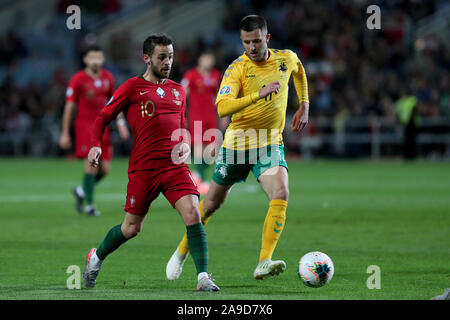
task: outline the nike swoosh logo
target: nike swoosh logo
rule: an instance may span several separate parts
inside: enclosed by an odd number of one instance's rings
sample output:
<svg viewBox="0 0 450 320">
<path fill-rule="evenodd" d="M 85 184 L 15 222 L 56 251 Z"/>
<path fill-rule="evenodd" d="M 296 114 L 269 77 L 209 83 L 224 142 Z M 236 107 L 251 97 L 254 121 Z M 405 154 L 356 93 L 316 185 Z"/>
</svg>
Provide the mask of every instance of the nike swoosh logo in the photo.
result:
<svg viewBox="0 0 450 320">
<path fill-rule="evenodd" d="M 149 90 L 150 91 L 140 92 L 139 91 L 140 95 L 143 95 L 151 91 Z"/>
</svg>

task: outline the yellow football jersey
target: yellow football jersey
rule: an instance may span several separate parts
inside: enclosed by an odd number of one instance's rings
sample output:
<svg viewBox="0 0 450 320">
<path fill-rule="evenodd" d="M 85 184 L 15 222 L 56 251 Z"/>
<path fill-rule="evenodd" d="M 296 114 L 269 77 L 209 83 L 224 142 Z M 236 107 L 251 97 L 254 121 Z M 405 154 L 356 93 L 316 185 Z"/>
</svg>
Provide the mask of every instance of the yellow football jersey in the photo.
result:
<svg viewBox="0 0 450 320">
<path fill-rule="evenodd" d="M 269 58 L 261 62 L 252 61 L 245 53 L 235 60 L 225 71 L 216 100 L 216 105 L 227 99 L 236 99 L 259 92 L 264 86 L 278 80 L 281 84 L 280 90 L 277 94 L 273 93 L 264 98 L 258 100 L 232 115 L 232 120 L 225 133 L 223 144 L 224 148 L 239 150 L 262 147 L 272 144 L 283 144 L 282 135 L 285 125 L 286 112 L 288 96 L 288 84 L 292 73 L 297 77 L 300 73 L 305 80 L 303 67 L 297 55 L 290 50 L 269 49 Z M 297 93 L 300 101 L 308 101 L 307 85 L 305 84 L 306 89 L 300 90 L 296 87 Z"/>
</svg>

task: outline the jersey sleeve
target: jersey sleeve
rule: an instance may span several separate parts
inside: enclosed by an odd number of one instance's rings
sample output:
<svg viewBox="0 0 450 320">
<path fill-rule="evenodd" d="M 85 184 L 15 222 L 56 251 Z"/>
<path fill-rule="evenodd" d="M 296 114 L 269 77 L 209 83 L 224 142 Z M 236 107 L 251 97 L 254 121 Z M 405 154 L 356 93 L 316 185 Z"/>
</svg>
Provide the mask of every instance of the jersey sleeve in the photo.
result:
<svg viewBox="0 0 450 320">
<path fill-rule="evenodd" d="M 237 98 L 241 88 L 241 82 L 242 68 L 234 62 L 225 70 L 219 89 L 216 100 L 216 106 L 223 100 L 235 99 Z"/>
<path fill-rule="evenodd" d="M 129 99 L 131 92 L 131 86 L 130 79 L 116 90 L 113 94 L 110 99 L 97 116 L 94 123 L 93 130 L 92 134 L 91 147 L 96 146 L 101 147 L 101 139 L 103 135 L 105 128 L 112 120 L 116 118 L 118 114 L 126 108 L 129 104 Z"/>
<path fill-rule="evenodd" d="M 216 105 L 218 106 L 217 111 L 220 117 L 224 117 L 233 114 L 254 103 L 260 99 L 258 90 L 243 97 L 238 97 L 241 87 L 241 81 L 243 74 L 242 67 L 234 62 L 229 66 L 224 75 L 220 87 L 216 100 Z"/>
<path fill-rule="evenodd" d="M 187 71 L 189 72 L 186 72 L 183 76 L 182 81 L 181 79 L 181 84 L 183 87 L 184 88 L 190 88 L 191 84 L 191 72 Z"/>
<path fill-rule="evenodd" d="M 309 102 L 308 85 L 306 74 L 304 67 L 297 55 L 297 54 L 291 51 L 291 57 L 293 65 L 293 73 L 292 71 L 294 85 L 296 90 L 297 95 L 300 103 L 303 102 Z"/>
<path fill-rule="evenodd" d="M 78 78 L 77 76 L 73 76 L 70 81 L 66 90 L 66 102 L 72 102 L 76 103 L 78 98 L 79 92 L 79 83 Z"/>
</svg>

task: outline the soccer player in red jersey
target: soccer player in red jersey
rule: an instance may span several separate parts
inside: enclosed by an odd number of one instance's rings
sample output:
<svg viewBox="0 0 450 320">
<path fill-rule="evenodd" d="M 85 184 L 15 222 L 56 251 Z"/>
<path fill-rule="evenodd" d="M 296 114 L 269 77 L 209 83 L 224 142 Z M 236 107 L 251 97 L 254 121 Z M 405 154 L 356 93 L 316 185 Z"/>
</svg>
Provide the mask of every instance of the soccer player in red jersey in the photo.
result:
<svg viewBox="0 0 450 320">
<path fill-rule="evenodd" d="M 208 246 L 206 234 L 202 224 L 198 207 L 199 194 L 185 161 L 190 154 L 189 140 L 187 134 L 182 130 L 185 122 L 185 91 L 181 85 L 168 79 L 171 69 L 174 54 L 172 40 L 166 35 L 152 35 L 146 39 L 143 45 L 143 59 L 147 66 L 146 71 L 140 76 L 129 79 L 115 91 L 111 99 L 96 118 L 92 133 L 93 137 L 92 146 L 87 157 L 93 166 L 98 166 L 103 150 L 101 146 L 101 138 L 107 124 L 121 112 L 123 112 L 131 128 L 135 140 L 129 161 L 127 194 L 125 208 L 126 213 L 122 224 L 117 225 L 109 231 L 100 246 L 89 251 L 83 276 L 85 287 L 95 286 L 97 276 L 104 259 L 124 242 L 137 235 L 141 231 L 145 217 L 153 200 L 162 192 L 169 202 L 180 214 L 186 226 L 188 242 L 197 271 L 198 282 L 197 290 L 206 291 L 219 291 L 208 273 Z"/>
<path fill-rule="evenodd" d="M 75 141 L 75 153 L 76 157 L 84 159 L 84 173 L 82 185 L 74 187 L 73 192 L 75 196 L 77 209 L 80 213 L 84 212 L 92 216 L 97 216 L 101 213 L 95 208 L 94 201 L 94 190 L 95 184 L 107 174 L 110 168 L 113 152 L 109 128 L 106 129 L 101 141 L 104 152 L 102 160 L 98 168 L 94 168 L 88 164 L 87 157 L 91 140 L 90 134 L 95 118 L 111 96 L 115 88 L 113 75 L 109 71 L 102 69 L 104 58 L 103 52 L 99 46 L 93 45 L 86 49 L 83 58 L 85 65 L 85 69 L 78 72 L 71 78 L 66 93 L 66 104 L 64 110 L 62 121 L 62 130 L 60 138 L 60 146 L 63 150 L 71 148 L 72 144 L 70 133 L 70 126 L 76 109 L 76 116 L 74 125 Z M 116 123 L 121 137 L 124 140 L 128 139 L 129 135 L 128 129 L 122 114 Z M 87 205 L 83 208 L 83 201 L 86 201 Z"/>
<path fill-rule="evenodd" d="M 218 129 L 218 117 L 215 103 L 215 99 L 222 77 L 220 71 L 214 68 L 215 62 L 215 58 L 213 54 L 209 52 L 204 52 L 199 56 L 197 66 L 187 71 L 184 76 L 181 83 L 185 89 L 189 100 L 187 111 L 188 111 L 188 126 L 192 140 L 195 168 L 197 169 L 193 173 L 194 180 L 199 187 L 200 194 L 206 194 L 209 188 L 209 184 L 207 181 L 206 172 L 208 165 L 204 160 L 203 155 L 205 145 L 215 141 L 204 141 L 204 133 L 210 129 Z"/>
</svg>

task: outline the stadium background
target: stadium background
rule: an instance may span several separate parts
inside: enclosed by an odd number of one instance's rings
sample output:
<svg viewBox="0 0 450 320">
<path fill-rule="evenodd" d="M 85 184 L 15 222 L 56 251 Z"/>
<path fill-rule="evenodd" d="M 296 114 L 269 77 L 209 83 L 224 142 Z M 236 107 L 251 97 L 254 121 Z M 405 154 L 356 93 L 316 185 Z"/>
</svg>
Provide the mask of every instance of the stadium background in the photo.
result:
<svg viewBox="0 0 450 320">
<path fill-rule="evenodd" d="M 0 5 L 0 246 L 0 299 L 421 299 L 430 299 L 449 287 L 450 184 L 449 79 L 449 23 L 450 9 L 448 1 L 268 1 L 175 1 L 111 0 L 67 1 L 1 0 Z M 75 212 L 71 190 L 81 179 L 82 162 L 72 160 L 72 152 L 62 152 L 58 146 L 67 82 L 73 73 L 82 68 L 80 54 L 87 45 L 99 42 L 106 55 L 105 67 L 115 75 L 117 85 L 145 70 L 141 57 L 141 43 L 150 32 L 168 32 L 175 39 L 175 60 L 171 78 L 179 82 L 184 71 L 195 65 L 197 54 L 207 47 L 216 52 L 218 68 L 222 71 L 243 51 L 237 27 L 242 16 L 256 12 L 267 18 L 271 35 L 270 48 L 290 48 L 300 56 L 308 75 L 311 105 L 309 127 L 300 134 L 292 134 L 288 125 L 285 134 L 290 176 L 290 196 L 287 223 L 275 255 L 286 260 L 288 270 L 281 277 L 257 284 L 252 276 L 259 249 L 263 216 L 267 209 L 267 199 L 252 176 L 243 184 L 236 185 L 220 212 L 207 226 L 211 259 L 210 269 L 222 290 L 218 295 L 196 294 L 193 261 L 187 260 L 182 278 L 173 283 L 165 280 L 165 265 L 185 229 L 177 215 L 162 196 L 155 201 L 142 233 L 108 258 L 99 276 L 95 290 L 68 290 L 68 266 L 77 266 L 83 270 L 87 250 L 100 242 L 109 228 L 122 220 L 130 141 L 122 143 L 113 129 L 116 155 L 109 175 L 96 190 L 96 202 L 103 215 L 94 219 Z M 300 285 L 295 267 L 303 254 L 314 250 L 324 251 L 334 260 L 335 274 L 331 284 L 317 290 Z M 418 98 L 417 161 L 402 161 L 403 127 L 398 118 L 397 103 L 404 95 Z M 67 29 L 67 7 L 73 3 L 81 7 L 81 30 Z M 381 30 L 369 30 L 366 25 L 368 5 L 381 7 Z M 370 290 L 366 284 L 370 275 L 366 271 L 371 264 L 381 267 L 381 290 Z M 296 106 L 295 94 L 291 85 L 287 124 Z"/>
<path fill-rule="evenodd" d="M 75 1 L 52 0 L 40 1 L 6 1 L 1 1 L 0 56 L 0 156 L 63 156 L 58 144 L 65 91 L 69 78 L 82 67 L 80 56 L 83 48 L 92 43 L 99 43 L 107 54 L 105 67 L 115 75 L 117 86 L 144 70 L 141 58 L 141 43 L 150 32 L 166 32 L 174 36 L 176 54 L 171 78 L 179 82 L 183 73 L 195 65 L 198 54 L 204 49 L 212 49 L 217 56 L 217 67 L 222 71 L 243 51 L 237 27 L 243 14 L 255 12 L 267 17 L 271 34 L 270 47 L 291 49 L 297 52 L 307 71 L 311 103 L 309 129 L 297 135 L 285 129 L 285 140 L 288 152 L 306 157 L 398 157 L 402 155 L 403 131 L 398 116 L 396 103 L 403 96 L 414 96 L 418 98 L 417 108 L 420 118 L 416 147 L 419 157 L 438 159 L 450 157 L 450 142 L 449 65 L 450 61 L 448 21 L 450 9 L 447 1 L 261 1 L 181 1 L 105 0 Z M 381 30 L 369 30 L 365 24 L 369 14 L 365 12 L 369 4 L 377 4 L 381 9 Z M 65 23 L 70 16 L 65 9 L 73 3 L 81 7 L 81 29 L 69 30 Z M 116 154 L 126 156 L 129 152 L 129 145 L 123 145 L 115 131 Z M 295 91 L 291 85 L 288 112 L 288 119 L 296 107 Z"/>
</svg>

